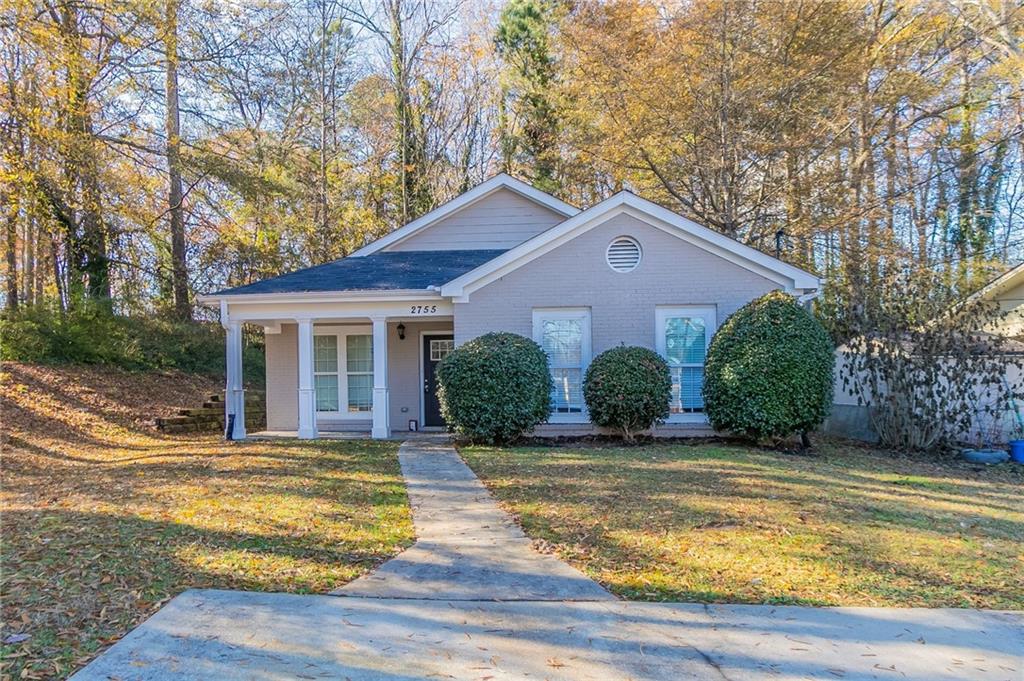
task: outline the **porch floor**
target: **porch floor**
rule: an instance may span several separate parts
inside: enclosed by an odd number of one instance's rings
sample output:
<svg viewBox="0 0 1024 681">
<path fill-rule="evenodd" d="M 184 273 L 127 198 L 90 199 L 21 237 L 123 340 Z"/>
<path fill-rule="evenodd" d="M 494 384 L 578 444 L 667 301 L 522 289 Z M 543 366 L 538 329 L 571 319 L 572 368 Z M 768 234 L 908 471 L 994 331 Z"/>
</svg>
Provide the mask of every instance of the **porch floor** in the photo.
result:
<svg viewBox="0 0 1024 681">
<path fill-rule="evenodd" d="M 404 441 L 408 440 L 446 442 L 450 441 L 450 435 L 445 432 L 438 432 L 422 431 L 418 432 L 398 431 L 393 431 L 389 440 Z M 322 430 L 318 432 L 318 439 L 341 440 L 355 440 L 370 439 L 372 433 L 368 430 L 359 430 L 337 431 Z M 297 431 L 267 430 L 248 434 L 246 438 L 254 440 L 277 440 L 294 439 L 298 437 Z"/>
</svg>

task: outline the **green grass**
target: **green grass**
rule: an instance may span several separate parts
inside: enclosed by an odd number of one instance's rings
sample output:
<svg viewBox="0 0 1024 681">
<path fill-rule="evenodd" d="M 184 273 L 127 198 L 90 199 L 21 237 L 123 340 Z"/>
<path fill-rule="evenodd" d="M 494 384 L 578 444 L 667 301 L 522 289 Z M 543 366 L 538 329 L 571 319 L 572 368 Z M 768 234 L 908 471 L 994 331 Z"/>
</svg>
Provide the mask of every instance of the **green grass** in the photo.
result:
<svg viewBox="0 0 1024 681">
<path fill-rule="evenodd" d="M 461 454 L 542 550 L 551 550 L 615 592 L 629 599 L 828 605 L 1024 608 L 1024 502 L 1021 495 L 1024 467 L 981 468 L 957 462 L 910 458 L 825 442 L 816 456 L 802 456 L 732 445 L 654 445 L 631 448 L 570 447 L 560 448 L 464 448 Z"/>
<path fill-rule="evenodd" d="M 328 442 L 222 443 L 217 436 L 170 438 L 138 434 L 121 437 L 120 446 L 52 450 L 19 440 L 3 454 L 3 638 L 26 633 L 29 639 L 0 647 L 3 678 L 49 678 L 66 676 L 155 611 L 170 598 L 188 588 L 223 588 L 322 594 L 373 569 L 412 542 L 413 532 L 394 442 Z"/>
</svg>

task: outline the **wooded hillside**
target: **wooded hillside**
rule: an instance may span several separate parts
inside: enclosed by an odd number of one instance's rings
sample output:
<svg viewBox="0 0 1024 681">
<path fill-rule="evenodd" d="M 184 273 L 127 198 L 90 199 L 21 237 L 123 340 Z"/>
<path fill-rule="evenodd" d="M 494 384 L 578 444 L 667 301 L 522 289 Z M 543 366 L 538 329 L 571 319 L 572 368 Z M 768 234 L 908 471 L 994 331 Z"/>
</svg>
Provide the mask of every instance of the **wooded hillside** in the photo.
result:
<svg viewBox="0 0 1024 681">
<path fill-rule="evenodd" d="M 822 312 L 836 320 L 876 296 L 887 282 L 923 271 L 940 272 L 946 292 L 959 296 L 1024 254 L 1024 104 L 1022 98 L 1024 11 L 1014 0 L 748 0 L 661 4 L 636 0 L 512 0 L 501 6 L 488 1 L 328 0 L 211 3 L 188 0 L 5 0 L 1 1 L 0 180 L 7 308 L 43 304 L 68 310 L 90 299 L 112 300 L 115 311 L 193 317 L 195 295 L 340 257 L 500 171 L 508 171 L 581 206 L 626 187 L 751 245 L 823 274 L 829 287 Z"/>
</svg>

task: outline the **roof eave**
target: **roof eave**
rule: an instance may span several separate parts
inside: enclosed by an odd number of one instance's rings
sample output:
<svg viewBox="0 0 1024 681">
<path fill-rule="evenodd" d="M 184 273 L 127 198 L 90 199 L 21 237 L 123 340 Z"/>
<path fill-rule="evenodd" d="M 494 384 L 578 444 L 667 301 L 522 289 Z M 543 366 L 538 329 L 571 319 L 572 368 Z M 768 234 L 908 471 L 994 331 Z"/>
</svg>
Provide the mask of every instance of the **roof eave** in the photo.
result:
<svg viewBox="0 0 1024 681">
<path fill-rule="evenodd" d="M 440 299 L 442 296 L 436 287 L 426 289 L 377 289 L 326 291 L 285 292 L 236 294 L 225 292 L 199 296 L 195 299 L 201 305 L 209 307 L 218 307 L 222 301 L 229 303 L 277 303 L 300 302 L 304 303 L 321 302 L 361 302 L 407 300 L 423 300 Z"/>
<path fill-rule="evenodd" d="M 1024 262 L 1005 272 L 968 297 L 966 301 L 971 302 L 988 299 L 1006 290 L 1014 287 L 1019 283 L 1024 283 Z"/>
</svg>

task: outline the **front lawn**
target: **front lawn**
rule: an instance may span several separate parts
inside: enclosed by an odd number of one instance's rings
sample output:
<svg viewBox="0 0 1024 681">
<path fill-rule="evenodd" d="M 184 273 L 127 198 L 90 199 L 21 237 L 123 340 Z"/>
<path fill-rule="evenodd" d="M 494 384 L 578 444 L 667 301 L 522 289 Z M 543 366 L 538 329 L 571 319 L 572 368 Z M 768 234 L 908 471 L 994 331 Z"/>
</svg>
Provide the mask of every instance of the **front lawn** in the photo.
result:
<svg viewBox="0 0 1024 681">
<path fill-rule="evenodd" d="M 984 469 L 971 465 L 914 458 L 826 443 L 817 456 L 802 456 L 725 444 L 655 445 L 632 448 L 568 447 L 462 448 L 462 456 L 543 550 L 551 550 L 619 595 L 630 599 L 828 605 L 1024 608 L 1024 466 Z"/>
<path fill-rule="evenodd" d="M 359 441 L 301 441 L 226 443 L 217 435 L 163 436 L 139 424 L 133 400 L 154 401 L 183 381 L 181 376 L 103 374 L 103 381 L 81 371 L 6 365 L 0 399 L 6 437 L 2 471 L 2 629 L 0 639 L 0 678 L 61 678 L 75 670 L 159 608 L 167 600 L 188 587 L 324 593 L 366 573 L 413 542 L 413 530 L 394 443 Z"/>
</svg>

